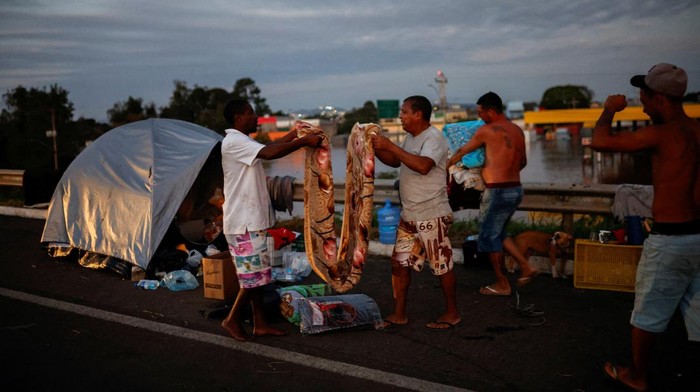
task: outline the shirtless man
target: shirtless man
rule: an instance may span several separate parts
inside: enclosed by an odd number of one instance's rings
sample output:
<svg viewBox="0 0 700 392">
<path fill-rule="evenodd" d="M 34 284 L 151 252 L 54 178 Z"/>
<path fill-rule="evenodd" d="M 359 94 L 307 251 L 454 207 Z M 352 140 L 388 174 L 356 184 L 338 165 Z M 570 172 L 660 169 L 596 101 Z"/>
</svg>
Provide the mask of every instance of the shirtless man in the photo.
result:
<svg viewBox="0 0 700 392">
<path fill-rule="evenodd" d="M 648 389 L 648 369 L 655 336 L 665 330 L 679 304 L 691 343 L 696 347 L 700 339 L 700 123 L 685 114 L 682 103 L 687 84 L 687 76 L 684 70 L 671 64 L 661 63 L 651 68 L 647 75 L 636 75 L 631 80 L 631 85 L 640 88 L 640 99 L 653 124 L 634 131 L 613 132 L 611 123 L 615 114 L 628 106 L 625 95 L 612 95 L 607 98 L 603 111 L 594 129 L 591 147 L 598 151 L 631 152 L 646 150 L 652 153 L 652 177 L 654 193 L 652 212 L 654 223 L 649 237 L 645 240 L 636 278 L 634 307 L 630 322 L 632 326 L 632 365 L 628 368 L 606 363 L 604 369 L 606 375 L 629 389 L 643 391 Z"/>
<path fill-rule="evenodd" d="M 520 171 L 527 165 L 524 136 L 522 129 L 510 121 L 503 113 L 503 106 L 501 98 L 493 92 L 488 92 L 477 100 L 477 113 L 486 124 L 479 128 L 468 143 L 459 148 L 448 162 L 448 167 L 452 166 L 468 153 L 485 145 L 485 162 L 481 172 L 486 188 L 481 198 L 480 211 L 480 230 L 478 238 L 478 251 L 487 252 L 496 275 L 496 283 L 480 288 L 479 293 L 486 295 L 511 295 L 510 284 L 504 273 L 505 259 L 503 250 L 505 246 L 513 255 L 521 268 L 521 277 L 517 280 L 520 285 L 528 283 L 537 273 L 517 250 L 511 238 L 506 236 L 506 225 L 521 202 L 523 193 L 520 181 Z"/>
</svg>

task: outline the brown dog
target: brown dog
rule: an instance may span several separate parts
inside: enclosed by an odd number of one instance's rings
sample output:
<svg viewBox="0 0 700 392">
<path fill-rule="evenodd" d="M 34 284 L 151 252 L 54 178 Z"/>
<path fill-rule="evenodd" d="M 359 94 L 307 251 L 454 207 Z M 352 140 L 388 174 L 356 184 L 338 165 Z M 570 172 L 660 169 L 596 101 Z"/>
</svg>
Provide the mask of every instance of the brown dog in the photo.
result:
<svg viewBox="0 0 700 392">
<path fill-rule="evenodd" d="M 527 259 L 534 254 L 549 256 L 552 275 L 553 278 L 561 277 L 566 279 L 565 270 L 565 266 L 569 251 L 569 244 L 575 238 L 569 234 L 558 231 L 553 234 L 537 231 L 525 231 L 514 237 L 514 241 L 518 249 Z M 506 266 L 509 271 L 513 272 L 514 268 L 514 260 L 511 259 L 507 261 Z M 560 269 L 557 273 L 556 266 L 556 260 L 558 256 L 561 257 Z"/>
</svg>

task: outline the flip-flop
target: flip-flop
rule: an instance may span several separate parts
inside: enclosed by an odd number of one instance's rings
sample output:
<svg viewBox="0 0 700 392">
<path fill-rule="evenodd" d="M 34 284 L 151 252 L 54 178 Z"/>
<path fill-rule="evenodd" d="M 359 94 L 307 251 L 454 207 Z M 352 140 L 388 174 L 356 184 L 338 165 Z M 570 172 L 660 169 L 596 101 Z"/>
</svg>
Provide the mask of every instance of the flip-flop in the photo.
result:
<svg viewBox="0 0 700 392">
<path fill-rule="evenodd" d="M 617 365 L 607 362 L 603 368 L 605 376 L 612 382 L 616 385 L 625 389 L 629 391 L 638 392 L 644 392 L 648 389 L 640 389 L 628 384 L 620 378 Z"/>
<path fill-rule="evenodd" d="M 398 323 L 390 321 L 391 320 L 384 319 L 383 322 L 378 329 L 389 329 L 398 326 L 402 326 L 408 324 L 406 323 Z"/>
<path fill-rule="evenodd" d="M 488 286 L 484 286 L 479 289 L 479 293 L 483 295 L 494 296 L 510 296 L 512 292 L 506 292 L 498 291 L 487 285 Z"/>
<path fill-rule="evenodd" d="M 460 320 L 454 323 L 452 323 L 445 321 L 440 321 L 436 320 L 426 324 L 426 328 L 434 330 L 448 330 L 453 328 L 461 324 L 462 320 Z"/>
</svg>

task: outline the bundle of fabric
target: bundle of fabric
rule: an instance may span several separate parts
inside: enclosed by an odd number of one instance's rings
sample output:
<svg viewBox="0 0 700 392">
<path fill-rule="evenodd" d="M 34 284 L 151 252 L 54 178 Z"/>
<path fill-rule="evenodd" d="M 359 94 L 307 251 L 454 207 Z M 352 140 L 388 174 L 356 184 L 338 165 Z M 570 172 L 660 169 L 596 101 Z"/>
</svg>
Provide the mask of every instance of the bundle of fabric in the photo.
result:
<svg viewBox="0 0 700 392">
<path fill-rule="evenodd" d="M 277 289 L 281 299 L 279 307 L 281 315 L 293 324 L 300 326 L 301 318 L 299 312 L 299 303 L 302 299 L 312 297 L 328 296 L 332 293 L 329 285 L 324 283 L 325 284 L 297 285 L 285 287 Z"/>
<path fill-rule="evenodd" d="M 652 208 L 654 196 L 653 186 L 649 185 L 633 184 L 619 184 L 616 188 L 613 204 L 611 208 L 613 214 L 616 219 L 621 220 L 629 216 L 638 216 L 648 218 L 652 218 Z"/>
<path fill-rule="evenodd" d="M 374 151 L 370 135 L 382 133 L 381 127 L 375 124 L 355 124 L 348 139 L 347 151 L 344 212 L 340 240 L 336 242 L 334 199 L 334 189 L 331 160 L 331 146 L 328 138 L 322 130 L 307 123 L 299 121 L 294 125 L 300 137 L 309 133 L 321 135 L 323 140 L 320 146 L 313 148 L 307 147 L 304 182 L 304 206 L 305 210 L 304 231 L 305 248 L 313 270 L 337 292 L 344 293 L 359 284 L 366 257 L 373 210 L 374 180 Z"/>
<path fill-rule="evenodd" d="M 451 156 L 461 147 L 470 141 L 477 129 L 486 123 L 481 120 L 475 120 L 444 125 L 443 133 L 448 143 L 448 148 Z M 457 165 L 467 168 L 474 168 L 483 166 L 485 158 L 485 150 L 483 146 L 465 155 Z"/>
</svg>

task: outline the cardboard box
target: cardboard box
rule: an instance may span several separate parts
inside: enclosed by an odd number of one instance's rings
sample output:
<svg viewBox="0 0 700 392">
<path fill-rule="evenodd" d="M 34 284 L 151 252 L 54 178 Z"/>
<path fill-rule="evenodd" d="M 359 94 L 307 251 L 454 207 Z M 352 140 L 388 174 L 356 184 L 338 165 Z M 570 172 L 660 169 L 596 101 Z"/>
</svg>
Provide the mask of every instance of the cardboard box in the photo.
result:
<svg viewBox="0 0 700 392">
<path fill-rule="evenodd" d="M 578 288 L 634 292 L 637 266 L 642 252 L 642 246 L 629 245 L 603 244 L 587 240 L 576 240 L 575 245 L 574 268 L 574 287 Z"/>
<path fill-rule="evenodd" d="M 205 298 L 210 298 L 226 300 L 233 300 L 237 294 L 239 287 L 234 263 L 229 252 L 228 251 L 210 256 L 206 256 L 202 260 L 204 295 Z"/>
</svg>

